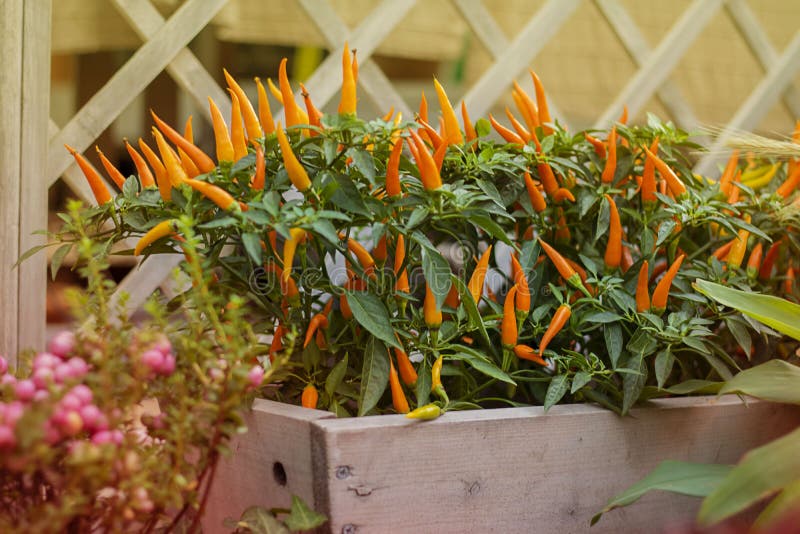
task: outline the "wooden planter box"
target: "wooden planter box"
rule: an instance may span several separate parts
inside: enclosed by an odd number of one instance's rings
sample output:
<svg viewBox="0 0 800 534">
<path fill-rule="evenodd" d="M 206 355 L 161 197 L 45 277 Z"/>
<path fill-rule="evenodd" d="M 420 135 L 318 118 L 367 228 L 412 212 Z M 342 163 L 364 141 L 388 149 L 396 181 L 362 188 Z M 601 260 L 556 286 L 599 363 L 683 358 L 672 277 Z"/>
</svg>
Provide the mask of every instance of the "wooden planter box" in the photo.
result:
<svg viewBox="0 0 800 534">
<path fill-rule="evenodd" d="M 557 405 L 546 414 L 538 407 L 451 412 L 431 422 L 411 421 L 399 415 L 336 419 L 331 414 L 257 399 L 248 420 L 250 430 L 233 444 L 234 454 L 219 467 L 204 525 L 206 533 L 223 532 L 224 517 L 237 517 L 247 506 L 287 507 L 294 493 L 330 519 L 323 531 L 346 534 L 373 532 L 527 532 L 588 532 L 594 533 L 657 532 L 661 527 L 693 520 L 700 500 L 657 491 L 641 499 L 634 507 L 611 512 L 589 531 L 589 519 L 614 495 L 642 477 L 664 459 L 734 464 L 745 452 L 800 425 L 800 408 L 728 397 L 668 398 L 634 410 L 625 418 L 591 405 Z"/>
</svg>

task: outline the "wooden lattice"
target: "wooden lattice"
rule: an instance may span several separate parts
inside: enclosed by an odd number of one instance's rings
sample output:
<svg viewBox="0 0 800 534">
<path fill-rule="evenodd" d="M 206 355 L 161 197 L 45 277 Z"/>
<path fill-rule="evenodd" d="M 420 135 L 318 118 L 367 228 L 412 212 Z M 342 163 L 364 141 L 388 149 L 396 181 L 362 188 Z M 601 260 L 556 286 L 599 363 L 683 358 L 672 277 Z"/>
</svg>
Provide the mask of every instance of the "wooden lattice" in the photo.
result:
<svg viewBox="0 0 800 534">
<path fill-rule="evenodd" d="M 51 1 L 6 0 L 0 4 L 0 51 L 4 60 L 0 106 L 4 123 L 0 135 L 0 280 L 0 352 L 15 353 L 18 346 L 42 346 L 44 338 L 44 297 L 46 265 L 42 255 L 12 270 L 16 257 L 42 239 L 30 233 L 47 225 L 46 189 L 61 176 L 80 198 L 90 203 L 93 195 L 62 145 L 66 142 L 83 152 L 157 75 L 166 70 L 203 111 L 209 94 L 229 114 L 227 96 L 186 45 L 232 0 L 185 0 L 166 21 L 149 0 L 109 0 L 144 43 L 62 129 L 47 117 L 48 108 Z M 601 114 L 596 126 L 609 126 L 626 104 L 633 115 L 655 95 L 678 123 L 690 128 L 698 125 L 697 115 L 670 76 L 695 40 L 714 18 L 728 15 L 766 74 L 730 120 L 727 129 L 712 148 L 721 149 L 729 131 L 753 128 L 780 98 L 795 116 L 800 116 L 800 95 L 792 83 L 800 68 L 800 29 L 782 52 L 775 49 L 746 0 L 693 0 L 656 47 L 651 47 L 622 0 L 547 0 L 514 37 L 509 39 L 482 0 L 448 0 L 493 59 L 492 65 L 465 91 L 464 100 L 474 116 L 487 113 L 515 78 L 523 84 L 537 55 L 573 15 L 591 4 L 598 10 L 638 69 Z M 361 65 L 360 92 L 381 110 L 393 106 L 411 118 L 411 109 L 371 56 L 416 4 L 416 0 L 375 0 L 370 11 L 355 28 L 349 28 L 328 0 L 296 0 L 330 50 L 338 51 L 346 39 L 358 52 Z M 180 258 L 151 258 L 123 281 L 119 288 L 132 294 L 128 305 L 135 307 L 163 283 Z M 341 81 L 338 54 L 333 53 L 322 62 L 306 84 L 320 107 L 336 95 Z M 706 173 L 716 164 L 717 150 L 700 160 L 695 170 Z M 554 116 L 563 117 L 551 98 Z"/>
</svg>

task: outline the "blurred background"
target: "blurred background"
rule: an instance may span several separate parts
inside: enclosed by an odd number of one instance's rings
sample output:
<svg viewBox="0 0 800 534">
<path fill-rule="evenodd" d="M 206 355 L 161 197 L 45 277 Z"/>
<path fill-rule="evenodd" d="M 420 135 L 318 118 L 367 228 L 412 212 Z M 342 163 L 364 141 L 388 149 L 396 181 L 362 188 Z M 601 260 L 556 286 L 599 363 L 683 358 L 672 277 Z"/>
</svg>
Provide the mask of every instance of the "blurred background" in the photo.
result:
<svg viewBox="0 0 800 534">
<path fill-rule="evenodd" d="M 650 65 L 645 56 L 659 50 L 664 58 L 685 39 L 689 42 L 654 95 L 632 112 L 629 123 L 642 123 L 650 112 L 692 131 L 702 125 L 725 126 L 763 80 L 770 60 L 774 63 L 800 29 L 800 2 L 781 0 L 709 0 L 706 4 L 721 4 L 693 34 L 672 35 L 699 4 L 688 0 L 605 0 L 561 2 L 568 13 L 552 13 L 537 32 L 525 32 L 531 20 L 550 3 L 543 0 L 427 0 L 417 2 L 388 33 L 379 26 L 373 29 L 383 39 L 370 58 L 411 111 L 418 109 L 422 90 L 428 94 L 432 118 L 437 113 L 432 81 L 434 75 L 443 83 L 455 104 L 477 84 L 502 84 L 497 99 L 482 106 L 505 122 L 503 107 L 513 105 L 510 92 L 512 76 L 492 81 L 493 64 L 516 59 L 503 57 L 504 50 L 538 47 L 538 52 L 524 64 L 537 70 L 560 120 L 573 131 L 592 127 L 604 113 L 621 114 L 612 107 L 642 66 Z M 239 81 L 255 102 L 254 76 L 276 79 L 279 60 L 287 56 L 293 85 L 308 79 L 329 53 L 328 43 L 306 8 L 314 2 L 267 0 L 229 0 L 188 46 L 213 78 L 224 88 L 223 66 Z M 62 128 L 143 44 L 119 5 L 132 3 L 126 0 L 59 0 L 52 2 L 51 119 Z M 93 144 L 98 144 L 126 175 L 134 170 L 121 140 L 150 139 L 151 120 L 146 110 L 153 109 L 170 124 L 181 126 L 190 114 L 194 117 L 195 140 L 209 150 L 212 142 L 210 128 L 193 98 L 180 89 L 168 72 L 161 72 L 84 152 L 99 167 Z M 755 122 L 754 131 L 769 135 L 789 135 L 800 112 L 800 85 L 794 69 L 787 91 Z M 323 3 L 350 29 L 356 28 L 381 3 L 376 0 L 329 0 Z M 81 283 L 69 269 L 62 269 L 48 292 L 48 322 L 66 320 L 62 289 Z M 72 192 L 59 181 L 50 191 L 51 226 L 57 227 L 57 213 Z M 363 118 L 386 114 L 359 90 L 359 113 Z M 166 19 L 182 5 L 182 0 L 149 0 Z M 135 263 L 133 257 L 116 257 L 113 275 L 121 279 Z M 523 67 L 516 79 L 533 95 L 533 86 Z M 338 97 L 334 97 L 322 110 L 333 111 Z M 671 36 L 673 45 L 659 48 L 660 43 Z M 473 13 L 474 19 L 468 21 L 465 12 Z M 273 100 L 273 111 L 281 107 Z"/>
</svg>

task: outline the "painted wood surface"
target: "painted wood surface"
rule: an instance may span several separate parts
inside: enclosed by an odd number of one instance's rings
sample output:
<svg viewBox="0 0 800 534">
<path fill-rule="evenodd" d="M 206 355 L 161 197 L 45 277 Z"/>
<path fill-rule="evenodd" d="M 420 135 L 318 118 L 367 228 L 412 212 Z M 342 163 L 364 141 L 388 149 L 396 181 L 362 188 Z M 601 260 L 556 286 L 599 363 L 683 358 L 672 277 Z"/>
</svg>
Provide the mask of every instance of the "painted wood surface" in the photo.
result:
<svg viewBox="0 0 800 534">
<path fill-rule="evenodd" d="M 701 501 L 656 491 L 629 508 L 610 512 L 589 532 L 589 519 L 610 499 L 666 459 L 732 464 L 749 450 L 800 425 L 799 408 L 735 398 L 698 397 L 661 400 L 633 410 L 630 417 L 620 418 L 611 412 L 589 405 L 556 406 L 546 415 L 540 407 L 452 412 L 432 422 L 411 421 L 399 415 L 338 419 L 314 419 L 319 413 L 260 401 L 250 417 L 253 434 L 241 441 L 226 469 L 225 498 L 213 500 L 214 518 L 234 514 L 255 503 L 272 507 L 285 502 L 293 491 L 331 519 L 324 531 L 354 533 L 413 532 L 592 533 L 653 532 L 674 523 L 691 521 Z M 305 465 L 288 477 L 293 485 L 275 489 L 271 465 L 286 451 L 293 451 L 286 461 Z"/>
</svg>

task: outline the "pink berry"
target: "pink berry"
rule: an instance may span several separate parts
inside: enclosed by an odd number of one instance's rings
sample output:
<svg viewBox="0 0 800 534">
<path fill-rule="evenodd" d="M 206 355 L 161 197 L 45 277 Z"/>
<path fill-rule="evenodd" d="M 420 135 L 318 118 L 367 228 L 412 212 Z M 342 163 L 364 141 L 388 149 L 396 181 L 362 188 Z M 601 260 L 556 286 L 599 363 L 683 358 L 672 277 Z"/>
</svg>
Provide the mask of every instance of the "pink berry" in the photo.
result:
<svg viewBox="0 0 800 534">
<path fill-rule="evenodd" d="M 71 392 L 65 395 L 59 402 L 59 407 L 66 411 L 77 411 L 84 405 L 80 398 L 76 395 Z"/>
<path fill-rule="evenodd" d="M 79 357 L 72 357 L 67 362 L 73 370 L 73 377 L 77 379 L 82 377 L 89 371 L 89 367 L 85 360 Z"/>
<path fill-rule="evenodd" d="M 61 359 L 57 356 L 48 352 L 43 352 L 38 354 L 34 357 L 33 364 L 34 369 L 47 368 L 54 368 L 61 363 Z"/>
<path fill-rule="evenodd" d="M 50 352 L 63 359 L 73 352 L 76 342 L 74 333 L 69 331 L 61 331 L 52 338 L 48 346 Z"/>
<path fill-rule="evenodd" d="M 250 386 L 254 388 L 258 387 L 262 384 L 264 377 L 264 369 L 260 365 L 256 365 L 251 368 L 248 374 L 248 379 Z"/>
<path fill-rule="evenodd" d="M 0 379 L 0 385 L 4 386 L 7 385 L 15 385 L 17 381 L 16 377 L 14 375 L 10 374 L 4 374 Z"/>
<path fill-rule="evenodd" d="M 160 352 L 165 356 L 172 353 L 172 346 L 170 341 L 165 335 L 161 334 L 156 339 L 151 348 Z"/>
<path fill-rule="evenodd" d="M 117 444 L 122 444 L 122 443 L 124 439 L 124 435 L 121 430 L 112 430 L 111 433 L 112 441 Z"/>
<path fill-rule="evenodd" d="M 5 420 L 5 424 L 13 428 L 24 413 L 25 409 L 23 403 L 16 401 L 10 403 L 6 405 L 4 418 Z"/>
<path fill-rule="evenodd" d="M 79 413 L 83 421 L 84 426 L 90 431 L 96 429 L 98 421 L 100 420 L 103 414 L 97 406 L 92 404 L 89 404 L 81 408 Z"/>
<path fill-rule="evenodd" d="M 17 382 L 15 386 L 15 394 L 17 399 L 21 401 L 26 402 L 32 400 L 34 395 L 36 391 L 36 386 L 34 382 L 30 379 L 26 379 Z"/>
<path fill-rule="evenodd" d="M 113 443 L 113 437 L 111 432 L 107 430 L 102 430 L 92 435 L 91 441 L 96 445 L 102 445 L 109 444 Z"/>
<path fill-rule="evenodd" d="M 60 426 L 63 433 L 67 436 L 71 437 L 77 435 L 83 428 L 83 421 L 80 415 L 77 411 L 68 411 L 65 416 L 64 423 Z"/>
<path fill-rule="evenodd" d="M 40 389 L 34 394 L 33 401 L 36 402 L 43 402 L 47 400 L 49 398 L 50 394 L 48 390 L 46 389 Z"/>
<path fill-rule="evenodd" d="M 62 437 L 58 429 L 50 420 L 44 422 L 43 429 L 44 439 L 47 444 L 54 445 L 60 441 Z"/>
<path fill-rule="evenodd" d="M 164 364 L 165 357 L 163 353 L 159 351 L 150 349 L 152 350 L 145 351 L 141 356 L 141 360 L 150 370 L 158 372 Z"/>
<path fill-rule="evenodd" d="M 167 376 L 171 375 L 174 371 L 176 366 L 176 362 L 175 358 L 172 354 L 168 354 L 164 356 L 162 364 L 159 369 L 160 374 Z"/>
<path fill-rule="evenodd" d="M 0 356 L 0 375 L 4 375 L 8 370 L 8 363 L 6 359 L 2 356 Z"/>
<path fill-rule="evenodd" d="M 67 363 L 60 363 L 55 369 L 54 373 L 56 382 L 59 383 L 64 383 L 69 381 L 75 377 L 75 373 L 71 365 Z"/>
<path fill-rule="evenodd" d="M 53 370 L 47 367 L 43 367 L 35 370 L 31 378 L 33 382 L 38 389 L 46 389 L 49 385 L 53 383 L 55 379 L 55 374 Z"/>
<path fill-rule="evenodd" d="M 82 405 L 90 404 L 93 399 L 93 395 L 92 391 L 89 387 L 84 384 L 79 384 L 70 389 L 70 394 L 75 396 L 78 398 Z"/>
<path fill-rule="evenodd" d="M 108 419 L 105 414 L 101 413 L 96 419 L 94 423 L 94 430 L 99 431 L 108 430 L 109 426 Z"/>
<path fill-rule="evenodd" d="M 0 425 L 0 449 L 13 449 L 16 445 L 16 437 L 13 430 L 10 426 Z"/>
</svg>

